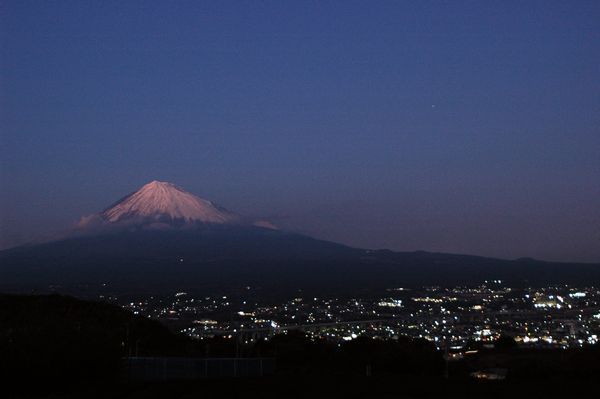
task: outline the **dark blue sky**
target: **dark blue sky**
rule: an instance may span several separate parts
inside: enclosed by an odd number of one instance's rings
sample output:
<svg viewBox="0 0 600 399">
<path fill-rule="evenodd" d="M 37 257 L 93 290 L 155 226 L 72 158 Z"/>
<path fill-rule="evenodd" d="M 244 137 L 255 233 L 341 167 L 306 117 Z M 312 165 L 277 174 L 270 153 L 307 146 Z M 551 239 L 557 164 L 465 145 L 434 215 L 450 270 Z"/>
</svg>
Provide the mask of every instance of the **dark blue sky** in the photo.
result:
<svg viewBox="0 0 600 399">
<path fill-rule="evenodd" d="M 458 252 L 512 258 L 528 256 L 552 260 L 600 261 L 600 1 L 538 1 L 275 2 L 18 1 L 0 3 L 1 120 L 0 245 L 6 246 L 64 228 L 85 214 L 96 212 L 152 179 L 170 181 L 243 214 L 268 217 L 280 226 L 361 247 Z"/>
</svg>

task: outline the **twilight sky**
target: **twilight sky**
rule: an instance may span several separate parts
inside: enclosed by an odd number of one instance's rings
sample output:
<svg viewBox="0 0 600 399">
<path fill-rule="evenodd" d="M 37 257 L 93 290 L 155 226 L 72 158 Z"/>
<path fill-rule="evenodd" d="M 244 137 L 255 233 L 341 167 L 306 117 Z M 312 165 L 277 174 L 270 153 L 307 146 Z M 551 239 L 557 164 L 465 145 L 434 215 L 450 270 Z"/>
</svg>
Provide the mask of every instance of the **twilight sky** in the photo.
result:
<svg viewBox="0 0 600 399">
<path fill-rule="evenodd" d="M 600 261 L 600 1 L 331 1 L 216 2 L 116 1 L 4 1 L 0 5 L 0 248 L 61 231 L 83 215 L 96 212 L 153 179 L 166 180 L 242 214 L 269 218 L 281 227 L 360 247 L 455 252 L 511 258 L 526 256 L 550 260 Z"/>
</svg>

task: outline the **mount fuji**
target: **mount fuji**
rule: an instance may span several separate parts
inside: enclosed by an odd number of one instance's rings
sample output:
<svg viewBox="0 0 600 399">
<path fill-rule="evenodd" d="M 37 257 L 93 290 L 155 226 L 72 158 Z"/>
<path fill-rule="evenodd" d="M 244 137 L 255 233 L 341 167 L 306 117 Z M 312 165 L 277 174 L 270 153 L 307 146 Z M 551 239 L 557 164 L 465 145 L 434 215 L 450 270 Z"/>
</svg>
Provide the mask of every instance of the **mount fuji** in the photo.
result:
<svg viewBox="0 0 600 399">
<path fill-rule="evenodd" d="M 431 284 L 441 285 L 476 284 L 488 279 L 501 279 L 514 284 L 583 283 L 588 284 L 600 282 L 600 265 L 594 264 L 544 262 L 531 259 L 506 260 L 473 256 L 423 252 L 398 252 L 355 248 L 278 229 L 269 222 L 245 217 L 192 194 L 171 183 L 152 181 L 98 213 L 82 218 L 70 234 L 54 241 L 22 246 L 0 251 L 0 291 L 23 292 L 59 291 L 86 296 L 109 292 L 118 293 L 170 293 L 181 290 L 201 292 L 229 290 L 248 286 L 261 287 L 268 293 L 306 291 L 325 292 L 343 292 Z"/>
</svg>

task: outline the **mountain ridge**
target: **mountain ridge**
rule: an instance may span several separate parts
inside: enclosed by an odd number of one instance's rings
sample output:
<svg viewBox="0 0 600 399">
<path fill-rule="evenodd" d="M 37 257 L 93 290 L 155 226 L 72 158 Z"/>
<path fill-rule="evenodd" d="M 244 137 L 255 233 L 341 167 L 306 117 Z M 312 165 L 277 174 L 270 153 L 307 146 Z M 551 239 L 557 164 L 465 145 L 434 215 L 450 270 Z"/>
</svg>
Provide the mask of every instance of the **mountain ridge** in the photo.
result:
<svg viewBox="0 0 600 399">
<path fill-rule="evenodd" d="M 108 285 L 118 290 L 168 292 L 184 290 L 225 289 L 229 287 L 260 286 L 270 291 L 308 289 L 320 291 L 393 288 L 400 286 L 477 284 L 487 280 L 501 279 L 516 284 L 600 284 L 600 264 L 546 262 L 526 258 L 507 260 L 485 257 L 420 251 L 400 252 L 356 248 L 295 233 L 278 230 L 221 208 L 170 183 L 153 181 L 102 211 L 84 219 L 73 233 L 58 240 L 0 251 L 0 290 L 18 291 L 34 289 L 46 290 L 50 287 L 84 287 L 92 291 Z"/>
<path fill-rule="evenodd" d="M 562 263 L 506 260 L 465 255 L 422 252 L 400 252 L 360 249 L 296 234 L 250 226 L 215 225 L 188 229 L 126 231 L 74 238 L 28 247 L 19 247 L 0 252 L 0 291 L 21 292 L 33 289 L 47 291 L 50 286 L 61 292 L 73 293 L 73 288 L 82 287 L 85 294 L 110 289 L 114 292 L 136 292 L 165 293 L 184 290 L 191 292 L 219 291 L 247 286 L 260 287 L 266 292 L 284 291 L 288 293 L 301 289 L 305 291 L 350 293 L 363 290 L 430 285 L 470 285 L 498 279 L 514 285 L 577 284 L 593 285 L 600 282 L 600 264 Z"/>
</svg>

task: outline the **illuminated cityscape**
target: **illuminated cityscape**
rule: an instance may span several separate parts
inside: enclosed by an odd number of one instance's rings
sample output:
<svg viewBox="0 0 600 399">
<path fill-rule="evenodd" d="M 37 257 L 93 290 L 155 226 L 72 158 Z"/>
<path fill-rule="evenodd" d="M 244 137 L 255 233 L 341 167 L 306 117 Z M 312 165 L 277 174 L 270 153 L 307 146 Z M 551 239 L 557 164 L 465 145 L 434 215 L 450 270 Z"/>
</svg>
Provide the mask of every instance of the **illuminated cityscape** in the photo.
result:
<svg viewBox="0 0 600 399">
<path fill-rule="evenodd" d="M 394 340 L 401 336 L 427 339 L 440 349 L 448 347 L 457 358 L 480 346 L 491 347 L 500 336 L 511 336 L 519 346 L 539 348 L 575 348 L 597 343 L 600 330 L 600 290 L 594 287 L 555 286 L 543 288 L 514 288 L 503 286 L 502 281 L 485 281 L 480 286 L 444 288 L 435 286 L 416 289 L 402 288 L 390 288 L 380 295 L 367 298 L 298 296 L 282 302 L 266 302 L 258 300 L 252 287 L 247 287 L 244 294 L 199 297 L 181 291 L 170 297 L 149 297 L 130 301 L 121 305 L 137 314 L 161 321 L 175 330 L 197 339 L 219 336 L 248 343 L 292 330 L 301 330 L 314 340 L 324 339 L 336 342 L 348 341 L 362 336 L 375 339 Z M 105 298 L 118 302 L 118 297 Z"/>
</svg>

